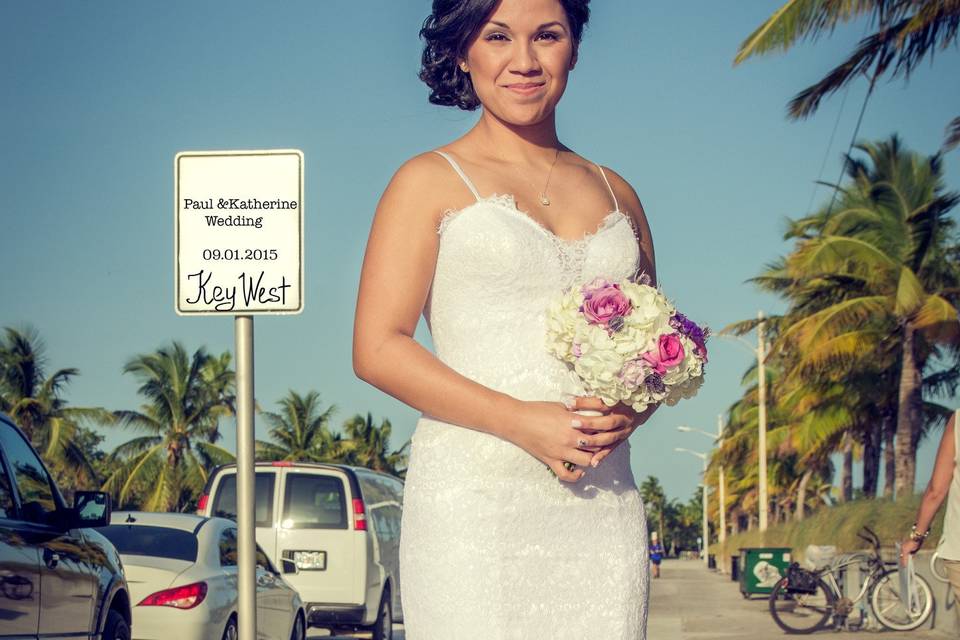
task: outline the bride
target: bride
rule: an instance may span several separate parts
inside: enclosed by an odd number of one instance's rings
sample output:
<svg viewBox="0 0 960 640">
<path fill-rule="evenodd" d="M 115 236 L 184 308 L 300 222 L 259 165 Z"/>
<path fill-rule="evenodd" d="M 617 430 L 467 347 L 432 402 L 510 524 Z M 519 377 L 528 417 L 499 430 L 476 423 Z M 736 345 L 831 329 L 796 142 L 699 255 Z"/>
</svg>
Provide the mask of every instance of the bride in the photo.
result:
<svg viewBox="0 0 960 640">
<path fill-rule="evenodd" d="M 353 363 L 357 376 L 422 412 L 414 432 L 406 480 L 400 542 L 401 602 L 407 640 L 512 639 L 644 639 L 649 580 L 645 513 L 630 466 L 629 436 L 657 407 L 638 414 L 623 404 L 611 408 L 589 395 L 545 346 L 545 308 L 565 288 L 602 276 L 618 280 L 644 272 L 655 282 L 654 253 L 647 221 L 636 193 L 624 179 L 573 152 L 559 141 L 554 120 L 589 16 L 588 0 L 436 0 L 420 34 L 426 41 L 420 76 L 431 89 L 430 102 L 482 112 L 474 128 L 445 146 L 410 158 L 396 171 L 377 205 L 363 263 L 354 326 Z M 429 325 L 436 356 L 412 339 L 421 312 Z"/>
</svg>

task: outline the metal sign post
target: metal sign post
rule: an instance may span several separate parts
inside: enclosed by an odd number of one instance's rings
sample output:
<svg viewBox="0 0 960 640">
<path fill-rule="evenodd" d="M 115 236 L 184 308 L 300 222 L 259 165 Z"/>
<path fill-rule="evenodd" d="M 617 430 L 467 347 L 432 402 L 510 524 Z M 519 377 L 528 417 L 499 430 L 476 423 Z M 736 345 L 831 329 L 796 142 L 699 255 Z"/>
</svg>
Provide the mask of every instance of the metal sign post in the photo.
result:
<svg viewBox="0 0 960 640">
<path fill-rule="evenodd" d="M 237 483 L 236 487 L 238 536 L 238 623 L 239 639 L 256 639 L 256 570 L 255 519 L 254 426 L 254 383 L 253 316 L 245 315 L 235 317 L 237 440 Z"/>
<path fill-rule="evenodd" d="M 238 628 L 240 640 L 257 640 L 254 438 L 254 369 L 253 314 L 297 314 L 303 309 L 303 154 L 297 150 L 268 150 L 258 151 L 181 152 L 175 157 L 175 272 L 176 312 L 180 315 L 234 315 L 235 323 L 237 418 Z"/>
</svg>

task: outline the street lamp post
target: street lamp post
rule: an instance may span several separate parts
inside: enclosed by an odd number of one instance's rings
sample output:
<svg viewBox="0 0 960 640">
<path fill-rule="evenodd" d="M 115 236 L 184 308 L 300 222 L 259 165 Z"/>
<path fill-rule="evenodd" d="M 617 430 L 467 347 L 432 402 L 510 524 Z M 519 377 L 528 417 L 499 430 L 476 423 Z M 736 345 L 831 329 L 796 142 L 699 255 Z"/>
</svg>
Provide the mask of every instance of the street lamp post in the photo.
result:
<svg viewBox="0 0 960 640">
<path fill-rule="evenodd" d="M 758 493 L 759 529 L 766 532 L 768 519 L 767 464 L 766 435 L 766 390 L 765 359 L 767 355 L 765 340 L 765 317 L 762 311 L 758 311 L 757 340 L 756 348 L 744 339 L 730 334 L 717 334 L 722 337 L 735 338 L 745 345 L 755 355 L 758 365 L 758 472 Z"/>
<path fill-rule="evenodd" d="M 675 451 L 688 453 L 701 459 L 703 464 L 702 503 L 703 512 L 702 523 L 702 558 L 705 566 L 708 566 L 708 525 L 707 492 L 708 488 L 706 483 L 707 467 L 707 455 L 702 453 L 679 447 Z"/>
<path fill-rule="evenodd" d="M 721 545 L 725 542 L 726 534 L 725 505 L 725 473 L 724 466 L 721 461 L 718 466 L 719 478 L 718 477 L 719 519 L 719 525 L 718 540 Z M 677 426 L 678 431 L 699 433 L 709 438 L 715 443 L 718 448 L 722 448 L 723 438 L 722 439 L 723 425 L 722 415 L 718 414 L 717 432 L 715 435 L 708 432 L 693 427 L 685 426 Z"/>
<path fill-rule="evenodd" d="M 719 512 L 720 527 L 719 536 L 719 542 L 721 546 L 725 542 L 726 534 L 725 505 L 725 483 L 724 466 L 721 459 L 719 466 L 719 503 L 720 507 Z M 723 428 L 723 420 L 722 415 L 718 414 L 718 434 L 717 441 L 718 449 L 722 449 L 723 440 L 722 436 Z"/>
</svg>

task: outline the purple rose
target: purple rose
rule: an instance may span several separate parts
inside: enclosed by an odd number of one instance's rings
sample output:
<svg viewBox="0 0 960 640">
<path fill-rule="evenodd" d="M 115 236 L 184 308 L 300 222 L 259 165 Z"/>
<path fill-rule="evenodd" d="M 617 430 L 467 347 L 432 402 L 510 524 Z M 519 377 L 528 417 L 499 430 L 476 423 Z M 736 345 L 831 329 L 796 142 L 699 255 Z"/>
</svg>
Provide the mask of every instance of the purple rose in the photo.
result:
<svg viewBox="0 0 960 640">
<path fill-rule="evenodd" d="M 644 383 L 651 392 L 658 393 L 662 393 L 666 390 L 661 376 L 656 373 L 652 373 L 645 378 Z"/>
</svg>

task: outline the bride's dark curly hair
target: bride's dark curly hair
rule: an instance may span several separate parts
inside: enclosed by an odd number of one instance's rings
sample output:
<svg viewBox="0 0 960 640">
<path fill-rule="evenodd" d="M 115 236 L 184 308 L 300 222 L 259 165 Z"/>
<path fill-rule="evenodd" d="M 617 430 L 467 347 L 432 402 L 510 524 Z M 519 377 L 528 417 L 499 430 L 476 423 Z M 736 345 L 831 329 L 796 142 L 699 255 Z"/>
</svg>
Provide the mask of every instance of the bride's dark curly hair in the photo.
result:
<svg viewBox="0 0 960 640">
<path fill-rule="evenodd" d="M 463 55 L 468 44 L 485 23 L 487 19 L 500 0 L 434 0 L 432 13 L 426 18 L 419 34 L 426 42 L 422 57 L 422 65 L 418 76 L 432 89 L 428 100 L 434 104 L 459 107 L 464 110 L 474 110 L 481 105 L 474 91 L 469 74 L 459 68 L 458 61 Z M 559 0 L 566 14 L 571 29 L 575 53 L 579 45 L 584 28 L 589 20 L 589 0 Z"/>
</svg>

